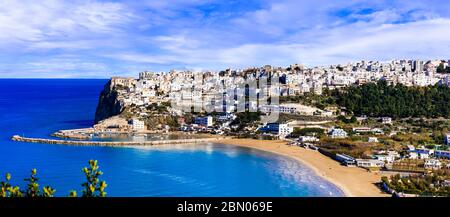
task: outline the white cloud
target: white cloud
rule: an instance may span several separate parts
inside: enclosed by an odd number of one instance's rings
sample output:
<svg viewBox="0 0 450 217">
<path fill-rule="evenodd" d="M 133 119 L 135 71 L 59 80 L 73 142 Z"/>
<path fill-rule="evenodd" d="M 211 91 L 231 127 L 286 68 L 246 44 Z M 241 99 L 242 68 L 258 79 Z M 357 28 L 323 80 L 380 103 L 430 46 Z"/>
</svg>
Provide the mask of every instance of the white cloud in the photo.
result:
<svg viewBox="0 0 450 217">
<path fill-rule="evenodd" d="M 388 60 L 396 58 L 447 58 L 443 54 L 450 53 L 450 29 L 450 19 L 437 19 L 401 24 L 392 24 L 375 27 L 364 28 L 359 24 L 336 28 L 317 34 L 322 36 L 310 42 L 245 44 L 229 48 L 208 48 L 204 47 L 194 48 L 182 45 L 187 43 L 174 43 L 178 41 L 184 42 L 188 39 L 178 38 L 166 41 L 176 44 L 175 48 L 170 47 L 165 55 L 149 55 L 144 53 L 124 54 L 111 55 L 110 57 L 132 62 L 162 64 L 168 65 L 181 63 L 191 68 L 220 69 L 227 67 L 242 67 L 269 64 L 286 66 L 291 63 L 304 63 L 310 65 L 324 65 L 364 59 L 381 60 Z"/>
<path fill-rule="evenodd" d="M 99 36 L 95 34 L 102 34 L 115 33 L 119 30 L 118 26 L 126 23 L 134 16 L 124 8 L 120 3 L 102 3 L 91 1 L 74 1 L 74 2 L 50 0 L 44 0 L 37 3 L 34 1 L 27 1 L 3 0 L 0 10 L 0 44 L 6 45 L 12 43 L 17 43 L 25 47 L 33 43 L 45 41 L 48 44 L 55 40 L 63 39 L 66 41 L 82 38 L 86 38 Z M 58 43 L 48 47 L 55 47 Z"/>
<path fill-rule="evenodd" d="M 50 71 L 62 76 L 89 76 L 106 77 L 114 72 L 132 74 L 142 70 L 168 71 L 173 68 L 211 69 L 216 70 L 269 64 L 283 66 L 293 63 L 302 63 L 312 66 L 346 62 L 363 59 L 386 60 L 397 58 L 445 58 L 450 52 L 450 18 L 448 12 L 450 5 L 438 0 L 394 1 L 382 0 L 378 1 L 284 0 L 279 1 L 265 0 L 252 7 L 220 9 L 221 5 L 237 5 L 235 1 L 225 2 L 211 0 L 133 1 L 115 1 L 85 0 L 67 1 L 45 0 L 39 2 L 28 0 L 20 1 L 0 0 L 0 63 L 0 77 L 5 77 L 4 73 L 19 70 L 25 74 L 49 76 Z"/>
<path fill-rule="evenodd" d="M 125 61 L 141 63 L 145 63 L 164 64 L 172 64 L 177 62 L 178 57 L 173 55 L 153 55 L 134 53 L 117 53 L 119 54 L 115 54 L 109 55 L 110 54 L 105 55 L 105 57 L 109 57 L 120 60 Z M 180 58 L 181 62 L 182 61 L 184 59 Z M 185 60 L 184 63 L 188 63 Z"/>
<path fill-rule="evenodd" d="M 299 53 L 305 62 L 312 64 L 339 63 L 336 61 L 345 61 L 365 59 L 380 60 L 387 60 L 397 58 L 422 58 L 426 59 L 437 58 L 446 58 L 446 54 L 450 53 L 450 38 L 445 36 L 450 34 L 450 19 L 437 19 L 400 24 L 394 24 L 382 25 L 378 27 L 373 27 L 357 29 L 351 27 L 344 27 L 345 31 L 339 30 L 335 32 L 331 31 L 328 36 L 321 39 L 323 43 L 317 43 L 309 45 L 308 52 Z"/>
</svg>

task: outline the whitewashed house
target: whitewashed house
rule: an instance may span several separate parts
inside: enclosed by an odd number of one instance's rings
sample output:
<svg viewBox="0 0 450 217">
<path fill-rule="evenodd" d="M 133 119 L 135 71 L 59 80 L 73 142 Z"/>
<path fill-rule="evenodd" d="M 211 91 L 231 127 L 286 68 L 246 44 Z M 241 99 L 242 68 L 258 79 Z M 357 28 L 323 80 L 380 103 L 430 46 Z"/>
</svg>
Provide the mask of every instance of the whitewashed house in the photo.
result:
<svg viewBox="0 0 450 217">
<path fill-rule="evenodd" d="M 369 143 L 375 143 L 379 142 L 378 139 L 379 138 L 373 137 L 369 137 L 368 140 Z"/>
<path fill-rule="evenodd" d="M 418 153 L 416 152 L 409 152 L 409 154 L 408 158 L 411 159 L 418 159 L 419 157 Z"/>
<path fill-rule="evenodd" d="M 330 133 L 330 137 L 333 138 L 347 138 L 348 134 L 345 130 L 337 128 L 333 128 Z"/>
<path fill-rule="evenodd" d="M 140 131 L 145 130 L 145 125 L 144 121 L 143 121 L 136 119 L 131 119 L 130 122 L 130 124 L 133 130 L 136 131 Z"/>
<path fill-rule="evenodd" d="M 424 163 L 425 168 L 430 169 L 439 169 L 442 167 L 442 163 L 439 160 L 435 159 L 428 159 L 427 161 L 426 159 L 425 165 Z"/>
<path fill-rule="evenodd" d="M 392 124 L 392 118 L 390 117 L 382 117 L 381 120 L 383 124 Z"/>
<path fill-rule="evenodd" d="M 283 138 L 287 136 L 293 132 L 293 127 L 288 125 L 289 124 L 279 124 L 278 137 L 279 135 L 282 139 Z"/>
<path fill-rule="evenodd" d="M 300 136 L 298 139 L 299 142 L 317 142 L 320 140 L 316 137 L 312 136 Z"/>
<path fill-rule="evenodd" d="M 356 163 L 358 167 L 369 168 L 379 168 L 384 167 L 385 163 L 383 161 L 375 159 L 356 159 Z"/>
<path fill-rule="evenodd" d="M 389 155 L 390 154 L 386 155 L 376 155 L 374 156 L 376 160 L 383 161 L 381 162 L 389 163 L 389 164 L 394 162 L 396 157 L 393 155 Z"/>
</svg>

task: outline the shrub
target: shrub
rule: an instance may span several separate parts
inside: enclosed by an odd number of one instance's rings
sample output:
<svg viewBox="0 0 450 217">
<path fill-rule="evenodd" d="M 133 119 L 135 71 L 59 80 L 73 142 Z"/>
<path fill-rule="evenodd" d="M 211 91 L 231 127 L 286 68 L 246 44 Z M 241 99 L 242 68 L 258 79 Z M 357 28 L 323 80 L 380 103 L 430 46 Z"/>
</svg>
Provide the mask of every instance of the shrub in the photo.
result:
<svg viewBox="0 0 450 217">
<path fill-rule="evenodd" d="M 18 186 L 13 186 L 9 183 L 11 176 L 8 172 L 5 177 L 5 181 L 0 182 L 0 197 L 53 197 L 56 191 L 55 189 L 49 186 L 45 186 L 41 190 L 38 183 L 37 173 L 37 169 L 32 169 L 30 177 L 23 180 L 27 181 L 27 189 L 22 192 Z M 86 176 L 87 181 L 81 185 L 86 188 L 83 191 L 83 197 L 105 197 L 106 195 L 105 189 L 107 185 L 105 181 L 101 181 L 99 178 L 103 173 L 99 169 L 98 164 L 96 160 L 89 160 L 89 168 L 86 167 L 82 169 Z M 77 197 L 77 191 L 71 191 L 69 195 L 71 197 Z"/>
</svg>

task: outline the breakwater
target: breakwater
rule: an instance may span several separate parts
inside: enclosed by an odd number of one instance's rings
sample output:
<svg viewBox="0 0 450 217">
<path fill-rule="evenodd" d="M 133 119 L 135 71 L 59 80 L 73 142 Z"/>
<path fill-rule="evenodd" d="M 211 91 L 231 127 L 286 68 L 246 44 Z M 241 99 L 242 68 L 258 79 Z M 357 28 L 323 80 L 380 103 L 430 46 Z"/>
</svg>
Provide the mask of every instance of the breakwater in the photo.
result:
<svg viewBox="0 0 450 217">
<path fill-rule="evenodd" d="M 53 144 L 65 145 L 84 146 L 110 146 L 114 147 L 127 146 L 147 146 L 169 144 L 187 144 L 198 143 L 211 142 L 218 141 L 224 138 L 210 138 L 188 139 L 165 140 L 147 141 L 143 141 L 139 142 L 135 141 L 123 141 L 119 142 L 109 141 L 83 141 L 69 140 L 55 139 L 33 138 L 29 138 L 15 135 L 11 138 L 13 141 L 24 142 L 36 143 Z"/>
</svg>

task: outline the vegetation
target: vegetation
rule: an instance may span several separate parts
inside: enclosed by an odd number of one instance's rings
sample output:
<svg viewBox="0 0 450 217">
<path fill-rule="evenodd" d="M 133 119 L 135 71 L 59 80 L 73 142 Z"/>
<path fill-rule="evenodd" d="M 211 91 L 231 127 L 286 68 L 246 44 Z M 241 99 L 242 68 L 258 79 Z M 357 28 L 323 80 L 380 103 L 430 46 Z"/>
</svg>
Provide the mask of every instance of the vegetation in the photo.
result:
<svg viewBox="0 0 450 217">
<path fill-rule="evenodd" d="M 425 119 L 421 118 L 419 119 L 414 119 L 400 120 L 398 124 L 402 126 L 409 132 L 416 134 L 420 134 L 421 140 L 424 142 L 418 142 L 422 144 L 426 143 L 443 144 L 445 136 L 450 130 L 450 120 L 432 119 Z"/>
<path fill-rule="evenodd" d="M 292 131 L 291 136 L 295 137 L 302 136 L 320 136 L 318 137 L 325 135 L 324 129 L 318 128 L 294 128 L 293 133 Z"/>
<path fill-rule="evenodd" d="M 168 107 L 170 107 L 170 102 L 168 105 L 167 102 L 164 102 L 158 105 L 157 103 L 153 103 L 147 106 L 147 110 L 150 111 L 156 111 L 154 112 L 158 113 L 168 112 Z"/>
<path fill-rule="evenodd" d="M 450 67 L 446 66 L 448 67 L 444 67 L 444 64 L 440 64 L 437 68 L 437 73 L 450 73 Z"/>
<path fill-rule="evenodd" d="M 450 196 L 450 186 L 447 180 L 450 179 L 450 171 L 441 170 L 429 174 L 419 175 L 415 175 L 407 177 L 401 177 L 398 174 L 390 177 L 382 177 L 382 182 L 389 188 L 395 191 L 410 194 L 415 194 L 423 196 Z"/>
<path fill-rule="evenodd" d="M 242 112 L 236 114 L 237 117 L 235 118 L 231 124 L 232 125 L 238 125 L 237 130 L 241 130 L 248 125 L 250 125 L 254 123 L 255 122 L 260 121 L 261 112 Z"/>
<path fill-rule="evenodd" d="M 386 81 L 382 80 L 376 83 L 368 83 L 358 86 L 357 85 L 338 90 L 330 90 L 325 88 L 321 96 L 313 93 L 308 93 L 298 96 L 284 96 L 280 97 L 280 103 L 284 103 L 288 102 L 295 103 L 300 103 L 305 105 L 314 106 L 323 109 L 329 106 L 333 106 L 338 105 L 358 116 L 365 115 L 372 117 L 376 117 L 387 116 L 396 118 L 415 117 L 427 117 L 432 118 L 441 117 L 450 118 L 450 87 L 442 85 L 438 85 L 427 87 L 408 87 L 400 84 L 396 85 L 388 85 Z"/>
<path fill-rule="evenodd" d="M 283 113 L 279 113 L 279 115 L 278 122 L 282 123 L 291 121 L 295 120 L 296 121 L 330 121 L 335 119 L 328 117 L 316 116 L 312 116 L 295 114 Z"/>
<path fill-rule="evenodd" d="M 14 186 L 9 183 L 11 178 L 11 174 L 7 173 L 5 177 L 5 181 L 0 182 L 0 197 L 53 197 L 56 191 L 56 190 L 49 186 L 45 186 L 41 190 L 38 183 L 37 173 L 37 169 L 32 169 L 30 177 L 23 180 L 27 181 L 27 187 L 25 190 L 21 190 L 19 186 Z M 99 169 L 98 164 L 96 160 L 89 160 L 89 167 L 85 167 L 82 171 L 86 174 L 86 182 L 81 184 L 84 188 L 82 195 L 84 197 L 105 197 L 106 195 L 105 189 L 107 186 L 106 182 L 99 179 L 99 178 L 103 173 Z M 77 197 L 77 191 L 71 191 L 69 195 L 71 197 Z"/>
<path fill-rule="evenodd" d="M 82 192 L 84 197 L 104 197 L 106 196 L 106 192 L 104 191 L 107 186 L 106 182 L 99 179 L 99 176 L 103 174 L 99 169 L 99 168 L 98 164 L 96 160 L 90 160 L 89 163 L 89 168 L 86 167 L 82 169 L 85 174 L 86 178 L 87 181 L 81 185 L 85 188 Z"/>
<path fill-rule="evenodd" d="M 351 138 L 343 139 L 334 139 L 323 137 L 321 140 L 320 148 L 328 152 L 335 154 L 346 154 L 356 158 L 364 158 L 362 159 L 368 158 L 372 154 L 374 150 L 385 149 L 389 149 L 390 147 L 383 144 L 379 143 L 374 144 L 360 141 L 355 141 Z M 355 140 L 359 138 L 355 138 Z"/>
<path fill-rule="evenodd" d="M 312 92 L 306 93 L 302 95 L 294 96 L 282 96 L 279 98 L 279 102 L 282 103 L 299 103 L 304 105 L 316 107 L 320 109 L 324 109 L 328 106 L 337 104 L 336 103 L 335 98 L 331 97 L 331 93 L 332 93 L 328 88 L 324 88 L 322 94 L 318 95 Z"/>
<path fill-rule="evenodd" d="M 415 172 L 426 172 L 426 168 L 424 166 L 425 160 L 421 159 L 403 159 L 395 161 L 392 165 L 392 169 L 396 171 Z"/>
<path fill-rule="evenodd" d="M 359 86 L 352 86 L 343 91 L 334 91 L 332 94 L 338 104 L 357 115 L 365 115 L 374 117 L 387 116 L 396 118 L 415 117 L 428 117 L 432 118 L 441 117 L 450 118 L 450 87 L 439 85 L 428 87 L 408 87 L 401 85 L 389 85 L 384 81 L 379 81 L 377 84 L 373 83 L 369 83 Z"/>
<path fill-rule="evenodd" d="M 337 117 L 338 119 L 339 120 L 344 123 L 346 124 L 355 123 L 357 122 L 357 120 L 355 116 L 353 116 L 349 119 L 348 120 L 345 116 L 341 115 Z"/>
<path fill-rule="evenodd" d="M 31 175 L 29 178 L 23 179 L 28 182 L 27 188 L 25 192 L 25 197 L 36 197 L 40 196 L 45 197 L 51 197 L 54 195 L 55 191 L 54 189 L 49 186 L 45 186 L 42 190 L 42 194 L 41 191 L 39 188 L 38 179 L 36 175 L 37 174 L 37 170 L 36 169 L 32 169 L 31 171 Z"/>
</svg>

